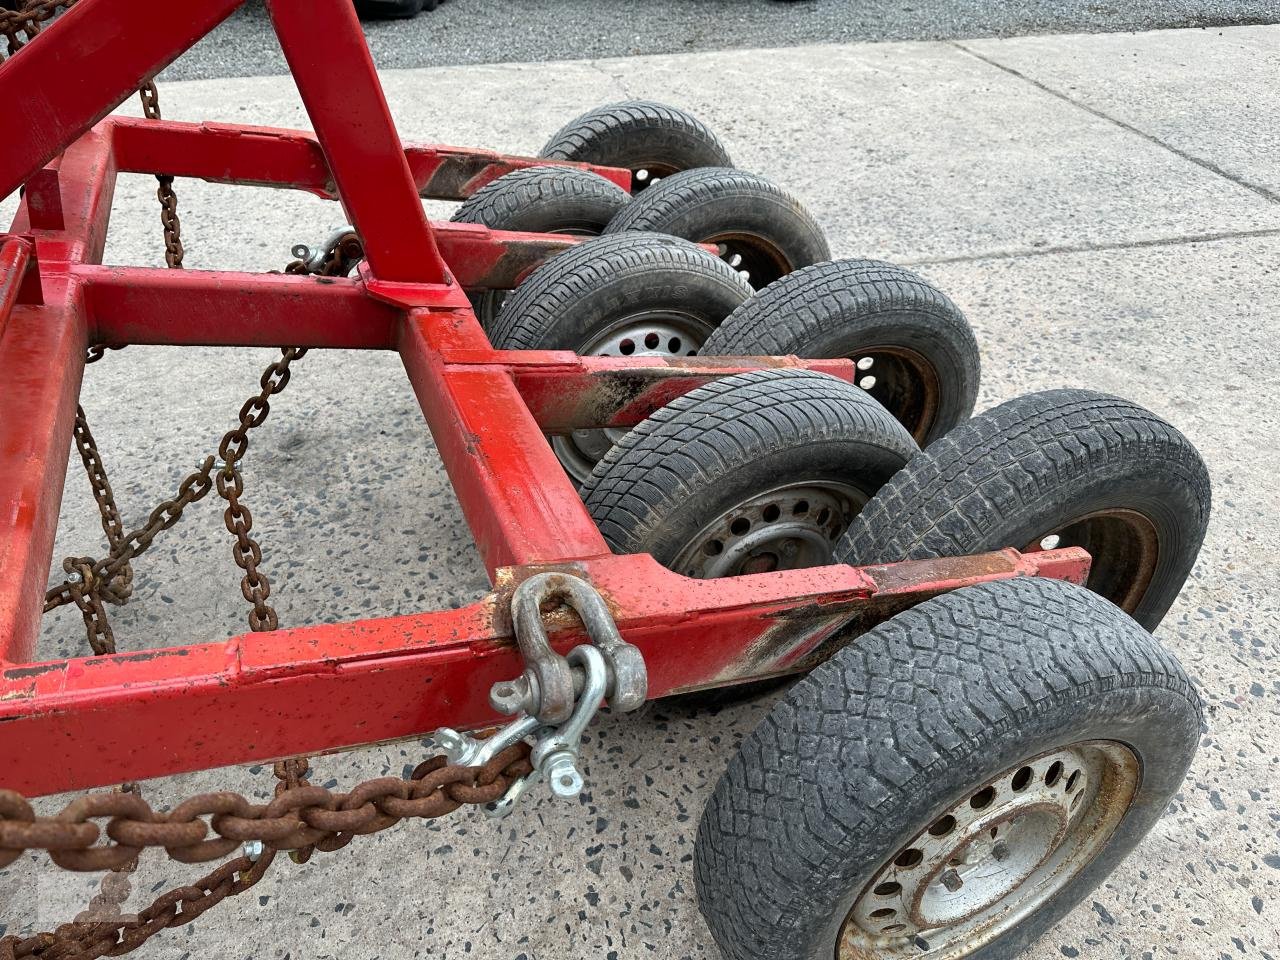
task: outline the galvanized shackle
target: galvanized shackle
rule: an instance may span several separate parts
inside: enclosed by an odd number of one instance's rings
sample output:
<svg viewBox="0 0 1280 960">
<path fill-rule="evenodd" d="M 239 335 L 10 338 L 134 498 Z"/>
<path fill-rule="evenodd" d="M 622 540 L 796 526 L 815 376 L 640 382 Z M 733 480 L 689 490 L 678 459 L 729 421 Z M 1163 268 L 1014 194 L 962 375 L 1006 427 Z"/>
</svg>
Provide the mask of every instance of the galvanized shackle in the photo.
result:
<svg viewBox="0 0 1280 960">
<path fill-rule="evenodd" d="M 587 679 L 581 667 L 574 668 L 551 648 L 543 622 L 542 606 L 549 601 L 561 601 L 573 609 L 581 620 L 589 640 L 603 655 L 607 672 L 606 696 L 611 708 L 623 712 L 632 711 L 644 703 L 647 692 L 647 671 L 639 649 L 623 640 L 603 597 L 587 581 L 567 573 L 551 572 L 536 575 L 518 585 L 512 599 L 512 617 L 517 644 L 526 665 L 522 677 L 492 685 L 489 703 L 499 712 L 510 715 L 525 711 L 546 725 L 560 725 L 571 717 L 577 696 Z"/>
</svg>

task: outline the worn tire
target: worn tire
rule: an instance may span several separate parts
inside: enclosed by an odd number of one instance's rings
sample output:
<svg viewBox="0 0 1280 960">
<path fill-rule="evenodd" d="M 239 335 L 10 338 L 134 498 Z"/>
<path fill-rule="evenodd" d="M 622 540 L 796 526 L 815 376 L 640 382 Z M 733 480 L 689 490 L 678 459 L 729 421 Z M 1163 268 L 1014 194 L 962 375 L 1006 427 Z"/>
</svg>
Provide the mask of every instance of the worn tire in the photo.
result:
<svg viewBox="0 0 1280 960">
<path fill-rule="evenodd" d="M 807 370 L 774 368 L 730 376 L 703 385 L 665 405 L 627 434 L 598 464 L 581 489 L 583 499 L 609 545 L 616 553 L 648 553 L 670 567 L 708 520 L 752 496 L 787 483 L 837 481 L 856 489 L 865 501 L 915 454 L 917 447 L 906 432 L 886 411 L 855 387 L 835 378 Z M 822 523 L 843 527 L 849 518 L 830 518 Z M 701 575 L 682 568 L 685 575 Z"/>
<path fill-rule="evenodd" d="M 971 327 L 960 309 L 944 294 L 912 271 L 874 260 L 843 260 L 810 265 L 778 280 L 748 299 L 713 333 L 699 352 L 704 355 L 794 355 L 807 358 L 849 358 L 859 362 L 858 382 L 903 424 L 922 448 L 972 415 L 980 380 L 980 351 Z"/>
<path fill-rule="evenodd" d="M 728 153 L 713 132 L 699 120 L 683 110 L 653 101 L 631 100 L 596 108 L 570 121 L 549 140 L 540 153 L 540 157 L 626 168 L 632 170 L 632 193 L 641 192 L 656 180 L 680 171 L 702 166 L 733 167 Z"/>
<path fill-rule="evenodd" d="M 709 330 L 720 324 L 752 291 L 729 266 L 692 244 L 666 235 L 630 235 L 589 238 L 537 267 L 505 301 L 490 338 L 498 349 L 580 349 L 592 333 L 607 325 L 616 314 L 636 312 L 647 307 L 679 309 L 704 322 Z"/>
<path fill-rule="evenodd" d="M 601 234 L 611 219 L 630 201 L 629 195 L 617 185 L 590 171 L 567 167 L 544 166 L 519 169 L 498 178 L 483 187 L 462 203 L 451 217 L 451 221 L 478 224 L 497 230 L 520 231 L 588 236 Z M 504 290 L 483 290 L 470 295 L 477 316 L 485 330 L 490 329 L 508 293 Z"/>
<path fill-rule="evenodd" d="M 836 552 L 842 563 L 871 564 L 944 556 L 959 556 L 1003 548 L 1035 549 L 1045 537 L 1058 536 L 1057 546 L 1082 545 L 1094 558 L 1088 586 L 1117 603 L 1150 631 L 1155 629 L 1177 596 L 1196 559 L 1207 528 L 1211 503 L 1209 472 L 1193 445 L 1177 430 L 1147 410 L 1122 399 L 1086 390 L 1057 390 L 1018 397 L 968 421 L 928 447 L 877 494 L 851 526 Z M 1101 513 L 1093 522 L 1081 519 Z"/>
<path fill-rule="evenodd" d="M 650 231 L 676 235 L 695 242 L 720 244 L 723 257 L 741 272 L 757 290 L 797 269 L 830 259 L 830 250 L 824 232 L 798 199 L 760 176 L 728 168 L 700 168 L 671 175 L 637 197 L 612 220 L 604 232 Z"/>
<path fill-rule="evenodd" d="M 845 918 L 861 893 L 941 816 L 998 775 L 1062 745 L 1100 740 L 1128 745 L 1142 764 L 1137 792 L 1102 846 L 1040 904 L 1028 903 L 1029 915 L 988 942 L 966 939 L 973 949 L 946 955 L 974 960 L 1010 960 L 1043 934 L 1105 878 L 1151 829 L 1184 779 L 1196 746 L 1201 720 L 1197 692 L 1174 658 L 1124 614 L 1078 586 L 1035 578 L 1021 578 L 972 586 L 931 599 L 872 629 L 793 687 L 746 740 L 720 780 L 702 815 L 695 847 L 695 880 L 699 905 L 726 960 L 831 960 Z M 1028 882 L 1015 890 L 1042 890 Z M 874 949 L 858 956 L 882 956 Z"/>
</svg>

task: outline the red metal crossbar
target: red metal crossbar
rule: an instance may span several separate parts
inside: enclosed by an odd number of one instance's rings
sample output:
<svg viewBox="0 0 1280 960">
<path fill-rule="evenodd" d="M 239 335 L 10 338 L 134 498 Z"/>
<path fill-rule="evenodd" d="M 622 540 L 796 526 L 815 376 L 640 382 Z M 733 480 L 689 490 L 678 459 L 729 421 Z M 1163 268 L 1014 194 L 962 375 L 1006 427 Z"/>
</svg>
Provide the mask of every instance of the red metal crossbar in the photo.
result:
<svg viewBox="0 0 1280 960">
<path fill-rule="evenodd" d="M 656 408 L 711 378 L 769 365 L 804 366 L 852 380 L 850 362 L 780 358 L 589 358 L 558 351 L 494 351 L 472 313 L 462 288 L 507 288 L 571 238 L 427 223 L 419 197 L 462 198 L 503 172 L 540 161 L 451 147 L 402 147 L 349 0 L 269 1 L 270 15 L 316 132 L 103 118 L 131 92 L 233 11 L 239 0 L 188 0 L 181 17 L 155 21 L 149 7 L 124 0 L 83 0 L 0 68 L 1 141 L 0 196 L 27 187 L 11 230 L 0 244 L 0 786 L 37 794 L 423 734 L 441 725 L 476 728 L 496 720 L 486 698 L 490 683 L 519 673 L 507 608 L 514 585 L 540 569 L 571 570 L 592 582 L 607 600 L 624 637 L 645 652 L 652 696 L 805 669 L 865 627 L 929 596 L 975 581 L 1033 574 L 1084 582 L 1089 556 L 1077 548 L 1024 555 L 1015 552 L 864 568 L 837 566 L 699 582 L 674 574 L 644 555 L 612 556 L 543 434 L 637 423 Z M 495 589 L 461 610 L 297 628 L 160 650 L 44 662 L 33 661 L 86 348 L 91 344 L 272 345 L 398 350 Z M 116 173 L 151 172 L 307 190 L 340 201 L 368 257 L 356 279 L 100 266 Z M 559 650 L 580 639 L 572 618 L 551 623 Z M 626 188 L 630 171 L 592 167 Z M 143 728 L 152 748 L 134 750 Z"/>
</svg>

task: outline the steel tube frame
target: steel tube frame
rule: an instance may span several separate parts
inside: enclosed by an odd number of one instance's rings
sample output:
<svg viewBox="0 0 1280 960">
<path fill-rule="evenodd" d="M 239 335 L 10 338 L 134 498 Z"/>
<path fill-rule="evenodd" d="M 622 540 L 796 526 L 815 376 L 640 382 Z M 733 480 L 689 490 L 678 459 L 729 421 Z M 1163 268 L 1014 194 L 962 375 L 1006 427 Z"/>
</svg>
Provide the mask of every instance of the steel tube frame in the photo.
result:
<svg viewBox="0 0 1280 960">
<path fill-rule="evenodd" d="M 0 118 L 0 196 L 27 184 L 11 233 L 0 237 L 0 753 L 0 786 L 38 794 L 424 734 L 441 724 L 470 729 L 494 722 L 487 687 L 520 671 L 508 615 L 511 591 L 524 578 L 546 569 L 571 570 L 600 589 L 626 638 L 647 656 L 651 697 L 805 669 L 875 622 L 934 594 L 983 580 L 1038 575 L 1084 582 L 1090 559 L 1081 549 L 987 555 L 863 568 L 839 566 L 699 582 L 673 574 L 645 555 L 613 556 L 555 458 L 543 433 L 635 424 L 662 404 L 712 378 L 766 366 L 804 366 L 852 380 L 849 361 L 784 358 L 584 358 L 560 351 L 493 350 L 460 287 L 508 286 L 570 238 L 429 224 L 418 196 L 458 197 L 531 160 L 460 148 L 402 147 L 349 1 L 270 2 L 271 16 L 316 132 L 102 119 L 124 97 L 232 11 L 232 0 L 189 0 L 180 22 L 156 21 L 130 0 L 83 0 L 0 68 L 0 102 L 27 105 Z M 295 628 L 167 649 L 32 663 L 87 345 L 281 345 L 398 351 L 492 581 L 493 592 L 459 610 Z M 224 182 L 302 189 L 342 201 L 368 256 L 354 279 L 101 266 L 115 175 L 119 170 L 191 175 Z M 548 628 L 561 651 L 580 639 L 575 618 L 555 612 Z M 629 171 L 593 168 L 625 187 Z M 148 730 L 149 750 L 136 751 L 137 730 Z"/>
</svg>

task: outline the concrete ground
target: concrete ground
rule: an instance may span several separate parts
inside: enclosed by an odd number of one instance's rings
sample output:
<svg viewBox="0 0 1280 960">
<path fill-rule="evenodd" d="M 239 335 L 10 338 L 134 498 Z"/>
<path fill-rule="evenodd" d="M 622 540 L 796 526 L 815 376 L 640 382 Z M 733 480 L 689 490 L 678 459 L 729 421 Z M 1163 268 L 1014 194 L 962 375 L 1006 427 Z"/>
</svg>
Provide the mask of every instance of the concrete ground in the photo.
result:
<svg viewBox="0 0 1280 960">
<path fill-rule="evenodd" d="M 996 37 L 1077 32 L 1104 33 L 1121 31 L 1275 23 L 1280 21 L 1280 0 L 1019 0 L 1015 3 L 978 0 L 807 0 L 803 3 L 774 0 L 558 0 L 554 3 L 504 0 L 447 0 L 434 12 L 409 20 L 369 20 L 365 30 L 375 58 L 381 69 L 483 63 L 540 61 L 758 47 L 763 37 L 775 46 L 830 42 Z M 262 0 L 252 0 L 164 75 L 175 80 L 285 73 L 284 61 L 269 28 Z"/>
<path fill-rule="evenodd" d="M 1202 685 L 1209 725 L 1187 784 L 1137 853 L 1027 955 L 1049 958 L 1273 958 L 1280 956 L 1280 613 L 1275 546 L 1280 540 L 1280 425 L 1274 345 L 1280 334 L 1280 27 L 1139 34 L 839 46 L 387 72 L 386 89 L 405 136 L 530 151 L 578 109 L 621 96 L 652 96 L 689 107 L 722 133 L 738 163 L 793 189 L 827 228 L 837 256 L 874 256 L 914 265 L 965 308 L 984 350 L 983 408 L 1025 391 L 1075 384 L 1123 394 L 1169 418 L 1200 447 L 1215 479 L 1215 514 L 1200 563 L 1158 634 Z M 712 713 L 655 704 L 642 717 L 599 722 L 586 745 L 588 789 L 574 806 L 536 794 L 499 826 L 469 811 L 435 823 L 404 825 L 297 868 L 286 860 L 251 893 L 153 941 L 145 957 L 302 958 L 714 959 L 716 950 L 694 904 L 690 853 L 701 806 L 735 747 L 769 706 L 768 701 Z M 284 625 L 388 614 L 470 601 L 486 582 L 397 359 L 393 355 L 309 354 L 251 445 L 246 491 Z M 137 520 L 210 450 L 254 385 L 271 352 L 128 348 L 89 369 L 82 397 L 127 518 Z M 122 648 L 222 639 L 247 628 L 219 510 L 205 502 L 137 564 L 136 600 L 114 617 Z M 324 236 L 338 212 L 302 196 L 179 182 L 190 267 L 278 268 L 292 243 Z M 288 80 L 268 78 L 166 84 L 162 92 L 167 117 L 293 125 L 307 122 Z M 46 929 L 73 916 L 97 889 L 98 876 L 62 874 L 33 853 L 0 873 L 0 933 Z M 108 262 L 161 264 L 152 179 L 122 179 Z M 424 750 L 411 742 L 315 760 L 313 780 L 333 787 L 412 768 Z M 100 550 L 101 535 L 78 461 L 71 465 L 55 557 Z M 150 781 L 143 789 L 156 805 L 226 785 L 266 796 L 270 771 L 240 768 Z M 200 873 L 145 855 L 127 907 L 137 908 L 170 884 Z M 79 617 L 65 609 L 48 617 L 40 651 L 51 658 L 83 650 Z"/>
</svg>

